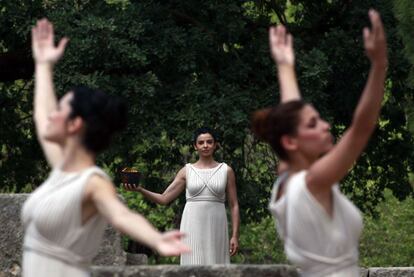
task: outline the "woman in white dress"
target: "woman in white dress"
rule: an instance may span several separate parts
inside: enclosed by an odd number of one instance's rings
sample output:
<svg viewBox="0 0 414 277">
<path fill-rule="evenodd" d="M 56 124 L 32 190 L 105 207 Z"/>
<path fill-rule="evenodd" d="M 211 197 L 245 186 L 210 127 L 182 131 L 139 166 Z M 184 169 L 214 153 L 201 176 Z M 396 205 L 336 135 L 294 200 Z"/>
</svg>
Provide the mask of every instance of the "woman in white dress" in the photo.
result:
<svg viewBox="0 0 414 277">
<path fill-rule="evenodd" d="M 107 147 L 113 134 L 124 127 L 126 123 L 126 108 L 119 99 L 107 95 L 102 92 L 82 87 L 76 88 L 68 92 L 57 102 L 52 80 L 54 64 L 62 57 L 68 39 L 64 37 L 55 48 L 53 25 L 48 21 L 42 18 L 32 30 L 32 46 L 35 69 L 34 118 L 37 136 L 52 170 L 47 180 L 31 194 L 22 209 L 22 220 L 25 230 L 23 260 L 22 264 L 23 276 L 64 276 L 77 277 L 90 275 L 89 265 L 96 254 L 106 226 L 107 221 L 120 231 L 145 244 L 164 255 L 178 255 L 190 250 L 181 241 L 182 233 L 175 231 L 160 233 L 142 216 L 129 210 L 118 198 L 114 187 L 109 177 L 95 165 L 96 155 Z"/>
<path fill-rule="evenodd" d="M 208 128 L 200 128 L 195 132 L 193 144 L 199 156 L 199 160 L 193 164 L 187 164 L 179 171 L 174 180 L 162 194 L 149 191 L 143 187 L 130 184 L 123 184 L 126 189 L 140 192 L 147 198 L 155 203 L 165 205 L 176 199 L 185 188 L 186 192 L 186 203 L 181 220 L 180 231 L 185 232 L 184 243 L 190 246 L 192 253 L 181 254 L 180 265 L 189 265 L 226 264 L 231 262 L 229 255 L 236 255 L 238 248 L 239 224 L 239 209 L 237 197 L 235 177 L 233 170 L 226 164 L 215 161 L 213 156 L 217 146 L 217 140 L 213 131 Z M 232 232 L 230 242 L 228 238 L 227 219 L 225 205 L 226 192 L 231 212 Z"/>
<path fill-rule="evenodd" d="M 281 105 L 255 112 L 252 124 L 253 130 L 258 137 L 269 143 L 280 159 L 286 163 L 288 169 L 279 178 L 275 185 L 269 206 L 272 213 L 277 218 L 277 231 L 284 241 L 285 252 L 289 260 L 300 267 L 303 276 L 359 276 L 358 259 L 358 242 L 362 228 L 362 218 L 359 211 L 339 190 L 337 182 L 343 178 L 361 154 L 376 126 L 384 93 L 384 83 L 388 61 L 385 35 L 379 14 L 373 10 L 369 10 L 369 17 L 372 25 L 372 29 L 364 28 L 363 37 L 365 51 L 371 63 L 368 79 L 350 125 L 337 144 L 334 146 L 329 124 L 323 120 L 313 106 L 301 100 L 294 69 L 294 58 L 291 35 L 286 34 L 285 27 L 270 28 L 269 33 L 271 53 L 277 65 L 281 92 Z"/>
</svg>

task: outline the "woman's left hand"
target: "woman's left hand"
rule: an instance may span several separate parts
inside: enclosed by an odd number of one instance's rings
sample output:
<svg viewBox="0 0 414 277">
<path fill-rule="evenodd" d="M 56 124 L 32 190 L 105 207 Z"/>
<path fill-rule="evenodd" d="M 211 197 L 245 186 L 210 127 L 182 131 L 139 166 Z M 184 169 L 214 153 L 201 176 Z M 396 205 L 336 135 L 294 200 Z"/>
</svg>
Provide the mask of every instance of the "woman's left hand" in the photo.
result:
<svg viewBox="0 0 414 277">
<path fill-rule="evenodd" d="M 191 250 L 187 245 L 182 242 L 182 238 L 185 237 L 183 233 L 177 230 L 173 230 L 161 234 L 161 238 L 156 242 L 155 249 L 160 255 L 165 256 L 177 256 L 184 253 L 188 253 L 192 251 Z"/>
<path fill-rule="evenodd" d="M 238 238 L 234 237 L 233 236 L 230 240 L 230 256 L 233 256 L 237 254 L 239 247 Z"/>
</svg>

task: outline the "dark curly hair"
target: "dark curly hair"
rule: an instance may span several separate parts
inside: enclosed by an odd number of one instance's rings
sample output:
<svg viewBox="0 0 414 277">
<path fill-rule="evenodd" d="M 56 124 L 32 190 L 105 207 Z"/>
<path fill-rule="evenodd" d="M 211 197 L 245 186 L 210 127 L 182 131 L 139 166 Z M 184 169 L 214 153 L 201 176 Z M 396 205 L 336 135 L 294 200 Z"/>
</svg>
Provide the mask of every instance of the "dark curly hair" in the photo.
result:
<svg viewBox="0 0 414 277">
<path fill-rule="evenodd" d="M 208 127 L 202 127 L 195 130 L 193 136 L 193 141 L 192 139 L 193 144 L 196 144 L 197 140 L 198 137 L 202 134 L 209 134 L 213 137 L 214 141 L 215 142 L 219 142 L 218 136 L 217 135 L 214 130 Z"/>
</svg>

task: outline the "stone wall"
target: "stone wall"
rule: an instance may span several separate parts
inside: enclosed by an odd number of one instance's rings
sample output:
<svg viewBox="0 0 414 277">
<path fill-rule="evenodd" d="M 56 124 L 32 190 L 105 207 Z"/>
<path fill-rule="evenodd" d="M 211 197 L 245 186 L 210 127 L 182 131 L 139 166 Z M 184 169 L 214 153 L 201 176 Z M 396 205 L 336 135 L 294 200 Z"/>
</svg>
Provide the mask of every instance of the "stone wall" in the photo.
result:
<svg viewBox="0 0 414 277">
<path fill-rule="evenodd" d="M 141 266 L 93 267 L 92 277 L 277 277 L 295 277 L 300 276 L 295 267 L 286 265 L 234 265 L 194 266 L 163 265 L 155 266 Z M 414 277 L 414 267 L 398 267 L 394 268 L 362 268 L 360 272 L 360 277 Z"/>
<path fill-rule="evenodd" d="M 92 277 L 298 277 L 299 275 L 294 267 L 286 265 L 225 265 L 203 266 L 189 266 L 167 265 L 160 265 L 156 266 L 94 266 L 92 269 Z M 403 267 L 399 268 L 375 268 L 361 269 L 360 277 L 414 277 L 414 267 Z M 21 276 L 17 273 L 5 272 L 0 272 L 0 277 L 10 277 Z"/>
<path fill-rule="evenodd" d="M 107 266 L 97 267 L 93 267 L 92 277 L 295 277 L 300 276 L 295 267 L 286 265 L 234 265 L 193 266 L 164 265 L 150 266 L 123 266 L 113 267 Z M 360 277 L 414 277 L 414 267 L 397 267 L 379 268 L 361 268 Z"/>
<path fill-rule="evenodd" d="M 93 270 L 92 277 L 140 277 L 220 277 L 272 277 L 276 276 L 285 277 L 294 277 L 299 276 L 295 268 L 287 265 L 223 265 L 201 266 L 189 266 L 167 265 L 158 265 L 156 266 L 137 266 L 115 267 L 94 267 Z"/>
</svg>

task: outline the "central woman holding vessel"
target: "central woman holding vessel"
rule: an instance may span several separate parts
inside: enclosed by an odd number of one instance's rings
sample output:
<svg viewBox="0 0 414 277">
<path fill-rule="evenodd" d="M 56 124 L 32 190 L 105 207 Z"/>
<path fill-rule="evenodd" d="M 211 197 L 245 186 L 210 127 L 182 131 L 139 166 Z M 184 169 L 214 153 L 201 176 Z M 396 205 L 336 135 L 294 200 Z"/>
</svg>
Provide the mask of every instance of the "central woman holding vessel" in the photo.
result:
<svg viewBox="0 0 414 277">
<path fill-rule="evenodd" d="M 230 257 L 236 254 L 238 250 L 239 222 L 239 210 L 234 170 L 224 162 L 220 163 L 214 159 L 214 153 L 218 146 L 217 136 L 210 128 L 200 128 L 195 131 L 193 142 L 194 149 L 198 152 L 199 158 L 194 164 L 188 163 L 178 172 L 173 181 L 163 193 L 156 193 L 139 186 L 128 184 L 123 185 L 125 189 L 139 192 L 154 203 L 165 205 L 176 199 L 185 189 L 186 193 L 186 202 L 181 221 L 180 230 L 186 234 L 183 240 L 193 250 L 189 253 L 181 254 L 180 265 L 230 264 Z M 230 240 L 228 236 L 227 219 L 225 205 L 226 193 L 231 213 L 232 233 Z"/>
</svg>

